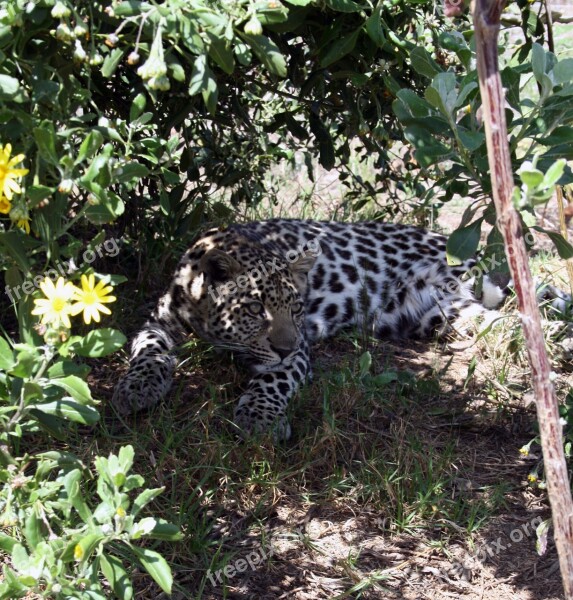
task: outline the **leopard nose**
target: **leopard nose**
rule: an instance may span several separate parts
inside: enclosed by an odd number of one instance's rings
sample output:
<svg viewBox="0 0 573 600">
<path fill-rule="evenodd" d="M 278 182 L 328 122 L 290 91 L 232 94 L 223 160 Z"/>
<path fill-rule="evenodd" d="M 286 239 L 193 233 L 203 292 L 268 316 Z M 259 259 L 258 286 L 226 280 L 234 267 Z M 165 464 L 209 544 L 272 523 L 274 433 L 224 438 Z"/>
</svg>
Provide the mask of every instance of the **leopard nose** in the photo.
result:
<svg viewBox="0 0 573 600">
<path fill-rule="evenodd" d="M 281 359 L 283 359 L 290 355 L 294 350 L 294 348 L 282 348 L 271 345 L 271 349 L 277 354 L 278 354 Z"/>
</svg>

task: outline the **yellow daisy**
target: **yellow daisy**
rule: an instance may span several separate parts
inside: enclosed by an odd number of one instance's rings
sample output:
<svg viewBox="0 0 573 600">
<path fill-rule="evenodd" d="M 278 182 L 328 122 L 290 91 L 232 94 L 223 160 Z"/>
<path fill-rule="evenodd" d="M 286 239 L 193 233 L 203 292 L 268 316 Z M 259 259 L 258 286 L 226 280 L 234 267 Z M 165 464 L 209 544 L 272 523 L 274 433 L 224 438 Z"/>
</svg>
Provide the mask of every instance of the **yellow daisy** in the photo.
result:
<svg viewBox="0 0 573 600">
<path fill-rule="evenodd" d="M 16 226 L 25 231 L 25 233 L 29 235 L 30 233 L 30 217 L 26 217 L 18 220 L 17 219 Z"/>
<path fill-rule="evenodd" d="M 90 324 L 92 319 L 98 324 L 100 321 L 100 312 L 108 315 L 112 312 L 103 304 L 115 301 L 117 297 L 108 295 L 114 290 L 112 286 L 100 280 L 96 285 L 94 273 L 87 276 L 82 274 L 81 279 L 82 290 L 76 288 L 74 299 L 78 301 L 72 307 L 72 314 L 75 315 L 83 311 L 83 316 L 85 324 Z"/>
<path fill-rule="evenodd" d="M 70 303 L 77 289 L 71 282 L 66 282 L 63 277 L 59 277 L 55 285 L 49 277 L 46 277 L 39 287 L 46 298 L 33 300 L 36 306 L 32 311 L 32 315 L 40 315 L 42 324 L 50 324 L 56 326 L 61 324 L 68 328 L 71 328 L 71 323 L 69 317 L 72 312 L 72 307 Z"/>
<path fill-rule="evenodd" d="M 15 180 L 29 173 L 29 170 L 24 168 L 15 168 L 16 165 L 26 158 L 24 154 L 19 154 L 10 159 L 12 148 L 11 144 L 6 144 L 0 151 L 0 194 L 6 197 L 8 201 L 12 201 L 13 193 L 21 193 L 20 185 Z"/>
<path fill-rule="evenodd" d="M 11 203 L 7 198 L 3 197 L 0 194 L 0 213 L 3 214 L 7 214 L 11 211 L 12 207 Z"/>
</svg>

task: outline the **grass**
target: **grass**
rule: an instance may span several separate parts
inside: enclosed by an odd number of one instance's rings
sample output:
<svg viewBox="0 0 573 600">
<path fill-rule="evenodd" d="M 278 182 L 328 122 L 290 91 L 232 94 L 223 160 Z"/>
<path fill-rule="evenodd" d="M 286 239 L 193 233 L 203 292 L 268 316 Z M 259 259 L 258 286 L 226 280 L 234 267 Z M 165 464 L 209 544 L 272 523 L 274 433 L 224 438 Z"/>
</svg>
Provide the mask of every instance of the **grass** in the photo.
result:
<svg viewBox="0 0 573 600">
<path fill-rule="evenodd" d="M 453 400 L 445 390 L 452 385 L 442 365 L 420 371 L 420 365 L 400 366 L 400 349 L 368 340 L 371 361 L 365 360 L 364 347 L 350 334 L 318 349 L 315 378 L 292 404 L 290 417 L 296 431 L 292 442 L 274 446 L 266 436 L 239 442 L 231 420 L 233 403 L 245 378 L 232 364 L 198 346 L 197 351 L 181 368 L 170 401 L 121 424 L 109 405 L 104 406 L 102 423 L 87 435 L 85 431 L 71 432 L 68 444 L 88 461 L 96 453 L 104 454 L 128 443 L 136 448 L 137 469 L 152 486 L 165 486 L 165 491 L 150 507 L 150 513 L 177 523 L 185 534 L 184 542 L 159 546 L 176 573 L 176 589 L 183 598 L 237 597 L 242 578 L 228 576 L 215 586 L 209 576 L 234 564 L 250 553 L 276 544 L 277 551 L 245 576 L 243 585 L 263 586 L 284 571 L 290 556 L 314 556 L 317 565 L 329 564 L 329 576 L 337 581 L 339 597 L 366 597 L 367 590 L 382 590 L 388 574 L 368 567 L 360 556 L 361 540 L 372 536 L 368 524 L 374 514 L 378 537 L 404 536 L 408 539 L 423 539 L 426 548 L 459 539 L 469 542 L 502 506 L 509 482 L 466 488 L 459 482 L 476 480 L 475 456 L 468 452 L 456 421 L 471 400 L 459 395 Z M 313 514 L 332 521 L 335 530 L 347 528 L 352 537 L 335 549 L 321 546 L 321 538 L 308 526 L 316 521 Z M 102 397 L 111 395 L 101 369 L 111 366 L 101 364 L 92 375 Z M 140 580 L 139 598 L 152 598 L 158 593 L 145 577 Z M 112 365 L 107 380 L 113 382 L 117 365 Z M 332 564 L 333 550 L 345 551 Z M 367 515 L 353 522 L 353 515 Z M 287 578 L 279 585 L 289 587 Z"/>
</svg>

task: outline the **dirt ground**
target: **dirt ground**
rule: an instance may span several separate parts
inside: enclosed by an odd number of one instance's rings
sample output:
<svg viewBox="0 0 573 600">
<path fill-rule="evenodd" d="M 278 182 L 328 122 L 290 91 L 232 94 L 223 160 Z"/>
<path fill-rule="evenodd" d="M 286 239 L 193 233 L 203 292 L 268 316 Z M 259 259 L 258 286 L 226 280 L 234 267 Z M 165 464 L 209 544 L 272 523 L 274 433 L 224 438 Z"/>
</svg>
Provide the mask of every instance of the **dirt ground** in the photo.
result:
<svg viewBox="0 0 573 600">
<path fill-rule="evenodd" d="M 379 514 L 343 500 L 305 509 L 298 497 L 285 495 L 277 503 L 274 516 L 265 523 L 267 544 L 260 546 L 261 535 L 243 539 L 239 555 L 246 564 L 232 563 L 241 571 L 228 578 L 226 587 L 221 586 L 215 573 L 203 589 L 201 599 L 230 598 L 240 600 L 314 600 L 344 598 L 427 600 L 466 598 L 470 600 L 557 600 L 563 598 L 556 552 L 551 533 L 546 552 L 541 556 L 536 552 L 534 527 L 550 516 L 545 493 L 528 485 L 527 476 L 540 454 L 523 457 L 515 450 L 531 439 L 531 425 L 535 414 L 525 398 L 517 398 L 503 415 L 484 399 L 483 386 L 488 364 L 482 364 L 468 390 L 463 390 L 469 364 L 476 348 L 460 350 L 440 349 L 419 343 L 398 346 L 384 342 L 376 351 L 388 353 L 395 368 L 411 370 L 419 379 L 443 369 L 439 393 L 431 407 L 432 419 L 422 416 L 417 424 L 422 439 L 440 444 L 444 434 L 455 438 L 457 450 L 465 454 L 464 477 L 453 481 L 451 496 L 492 488 L 503 482 L 507 484 L 501 509 L 472 535 L 472 544 L 467 543 L 468 535 L 455 522 L 440 523 L 404 533 L 393 533 Z M 317 365 L 330 370 L 343 360 L 349 349 L 347 340 L 320 346 L 314 354 Z M 197 572 L 175 577 L 181 586 L 195 592 L 174 594 L 175 600 L 196 597 Z M 241 527 L 242 517 L 231 512 L 221 517 L 221 531 Z M 364 590 L 349 588 L 349 582 L 363 582 L 369 575 L 377 583 Z M 364 427 L 385 436 L 383 423 L 375 419 Z M 162 597 L 149 589 L 140 598 Z"/>
</svg>

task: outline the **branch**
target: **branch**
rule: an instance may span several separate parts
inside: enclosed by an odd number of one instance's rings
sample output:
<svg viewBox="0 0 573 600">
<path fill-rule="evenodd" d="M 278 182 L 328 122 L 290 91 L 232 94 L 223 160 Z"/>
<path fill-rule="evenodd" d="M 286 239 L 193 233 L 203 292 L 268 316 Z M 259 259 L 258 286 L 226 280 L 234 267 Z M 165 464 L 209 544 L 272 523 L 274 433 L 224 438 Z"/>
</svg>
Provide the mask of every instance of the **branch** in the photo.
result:
<svg viewBox="0 0 573 600">
<path fill-rule="evenodd" d="M 504 4 L 503 0 L 474 0 L 472 7 L 475 33 L 478 72 L 494 201 L 498 226 L 504 238 L 505 247 L 518 301 L 531 370 L 541 438 L 549 500 L 552 511 L 556 543 L 566 599 L 573 600 L 573 504 L 564 453 L 558 403 L 550 375 L 551 369 L 544 342 L 535 288 L 529 267 L 520 218 L 511 201 L 514 185 L 504 108 L 505 102 L 499 70 L 497 49 L 500 18 Z"/>
</svg>

